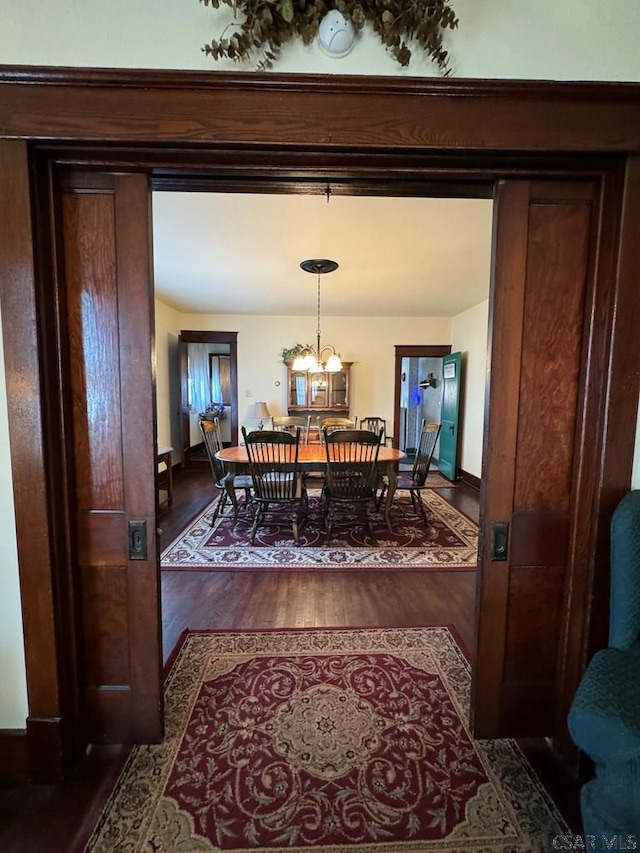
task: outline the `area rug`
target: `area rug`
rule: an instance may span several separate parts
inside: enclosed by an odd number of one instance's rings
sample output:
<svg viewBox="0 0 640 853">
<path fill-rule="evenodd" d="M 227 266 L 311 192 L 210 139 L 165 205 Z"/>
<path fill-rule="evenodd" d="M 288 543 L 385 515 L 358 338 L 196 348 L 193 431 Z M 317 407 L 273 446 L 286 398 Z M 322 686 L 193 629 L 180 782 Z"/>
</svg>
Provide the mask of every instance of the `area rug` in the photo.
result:
<svg viewBox="0 0 640 853">
<path fill-rule="evenodd" d="M 395 498 L 392 519 L 393 534 L 389 532 L 382 513 L 373 518 L 373 538 L 369 534 L 366 524 L 335 525 L 330 544 L 326 542 L 325 527 L 318 490 L 310 491 L 308 520 L 301 528 L 299 546 L 294 545 L 291 527 L 259 527 L 253 546 L 250 542 L 251 521 L 242 520 L 234 524 L 231 517 L 218 520 L 212 529 L 211 523 L 215 502 L 193 521 L 161 554 L 161 569 L 168 570 L 306 570 L 370 571 L 375 570 L 475 570 L 477 561 L 478 526 L 457 510 L 434 490 L 428 489 L 422 493 L 428 520 L 428 525 L 414 513 L 408 498 Z"/>
<path fill-rule="evenodd" d="M 159 851 L 177 853 L 262 851 L 272 853 L 303 853 L 311 849 L 333 853 L 415 853 L 446 850 L 450 853 L 519 853 L 550 850 L 553 837 L 568 833 L 565 823 L 513 740 L 474 741 L 469 731 L 470 668 L 450 629 L 443 627 L 401 629 L 310 630 L 245 633 L 187 632 L 165 683 L 166 738 L 160 745 L 134 747 L 86 844 L 81 849 L 91 853 Z"/>
</svg>

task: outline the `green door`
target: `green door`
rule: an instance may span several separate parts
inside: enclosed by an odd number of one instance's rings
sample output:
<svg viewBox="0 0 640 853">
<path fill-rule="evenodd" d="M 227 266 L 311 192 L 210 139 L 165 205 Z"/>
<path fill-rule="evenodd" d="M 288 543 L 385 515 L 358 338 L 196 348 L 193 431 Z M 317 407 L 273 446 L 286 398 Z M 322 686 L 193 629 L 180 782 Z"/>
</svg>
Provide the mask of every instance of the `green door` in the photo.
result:
<svg viewBox="0 0 640 853">
<path fill-rule="evenodd" d="M 439 441 L 439 449 L 438 468 L 443 475 L 453 481 L 455 477 L 457 458 L 459 405 L 461 370 L 461 352 L 456 352 L 443 357 L 443 388 L 441 418 L 442 424 Z"/>
</svg>

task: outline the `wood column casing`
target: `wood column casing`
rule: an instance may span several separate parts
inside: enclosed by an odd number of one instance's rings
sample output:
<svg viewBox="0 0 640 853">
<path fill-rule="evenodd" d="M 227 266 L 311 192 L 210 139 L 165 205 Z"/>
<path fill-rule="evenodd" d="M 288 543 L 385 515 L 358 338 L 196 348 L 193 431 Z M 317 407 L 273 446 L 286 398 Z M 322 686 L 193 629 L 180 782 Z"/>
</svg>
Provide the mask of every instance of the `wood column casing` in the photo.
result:
<svg viewBox="0 0 640 853">
<path fill-rule="evenodd" d="M 59 778 L 63 771 L 62 708 L 56 627 L 56 593 L 50 540 L 51 532 L 46 478 L 45 447 L 41 416 L 43 380 L 38 352 L 33 336 L 37 323 L 37 302 L 34 257 L 35 236 L 33 231 L 28 153 L 26 143 L 18 140 L 0 140 L 0 245 L 0 274 L 2 302 L 4 354 L 13 473 L 13 483 L 21 590 L 23 602 L 23 623 L 29 710 L 26 722 L 29 742 L 29 775 L 36 780 Z"/>
<path fill-rule="evenodd" d="M 47 482 L 60 504 L 68 498 L 48 451 L 57 444 L 50 413 L 54 408 L 57 343 L 49 339 L 47 312 L 37 308 L 47 298 L 46 271 L 55 249 L 32 224 L 30 205 L 41 206 L 49 175 L 60 163 L 147 172 L 156 185 L 178 189 L 211 186 L 243 190 L 313 192 L 331 184 L 332 191 L 389 194 L 477 194 L 501 179 L 571 180 L 587 178 L 602 185 L 600 221 L 589 236 L 589 251 L 598 284 L 597 298 L 585 304 L 585 334 L 580 359 L 586 380 L 579 387 L 578 409 L 584 417 L 584 433 L 577 442 L 573 494 L 580 498 L 572 511 L 571 567 L 562 595 L 561 620 L 566 631 L 555 687 L 558 729 L 563 727 L 563 711 L 589 654 L 601 641 L 600 619 L 608 576 L 608 523 L 613 507 L 630 484 L 640 372 L 636 340 L 640 317 L 634 284 L 640 279 L 637 231 L 638 171 L 636 158 L 640 152 L 640 87 L 632 85 L 322 77 L 58 69 L 0 68 L 0 211 L 11 226 L 0 233 L 0 275 L 14 487 L 31 717 L 36 725 L 63 732 L 67 718 L 66 683 L 74 681 L 74 664 L 60 648 L 66 634 L 73 634 L 74 618 L 59 567 L 65 550 L 53 497 L 48 501 Z"/>
</svg>

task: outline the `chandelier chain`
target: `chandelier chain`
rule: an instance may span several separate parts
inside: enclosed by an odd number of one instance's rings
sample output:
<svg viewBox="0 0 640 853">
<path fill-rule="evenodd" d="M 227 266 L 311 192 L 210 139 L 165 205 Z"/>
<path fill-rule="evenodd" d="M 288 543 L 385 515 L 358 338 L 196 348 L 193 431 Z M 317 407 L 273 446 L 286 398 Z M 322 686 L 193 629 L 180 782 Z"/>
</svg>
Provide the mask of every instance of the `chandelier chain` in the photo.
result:
<svg viewBox="0 0 640 853">
<path fill-rule="evenodd" d="M 317 327 L 316 331 L 318 343 L 318 348 L 319 346 L 321 331 L 320 327 L 321 295 L 321 278 L 320 273 L 318 273 L 317 280 Z M 318 357 L 321 355 L 318 353 Z"/>
<path fill-rule="evenodd" d="M 321 346 L 321 275 L 331 272 L 338 268 L 337 262 L 327 259 L 311 259 L 300 262 L 300 267 L 306 272 L 317 274 L 317 313 L 316 346 L 307 345 L 301 348 L 293 363 L 293 369 L 314 372 L 336 372 L 342 369 L 340 357 L 333 346 L 329 345 Z M 326 362 L 323 357 L 326 353 Z"/>
</svg>

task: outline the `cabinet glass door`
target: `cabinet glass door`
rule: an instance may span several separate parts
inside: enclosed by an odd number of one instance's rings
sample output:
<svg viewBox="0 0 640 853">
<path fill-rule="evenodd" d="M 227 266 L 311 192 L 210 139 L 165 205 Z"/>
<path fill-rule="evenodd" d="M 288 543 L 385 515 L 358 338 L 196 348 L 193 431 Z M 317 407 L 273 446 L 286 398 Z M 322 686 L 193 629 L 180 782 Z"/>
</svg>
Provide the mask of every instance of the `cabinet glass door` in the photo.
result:
<svg viewBox="0 0 640 853">
<path fill-rule="evenodd" d="M 297 406 L 302 407 L 307 407 L 307 390 L 308 374 L 301 372 L 292 372 L 290 375 L 289 398 L 289 406 L 293 407 Z"/>
<path fill-rule="evenodd" d="M 345 372 L 338 372 L 331 375 L 331 391 L 330 406 L 348 406 L 347 391 L 347 378 Z"/>
<path fill-rule="evenodd" d="M 312 373 L 310 376 L 310 387 L 311 393 L 310 406 L 318 408 L 326 408 L 328 405 L 328 383 L 326 373 Z"/>
</svg>

